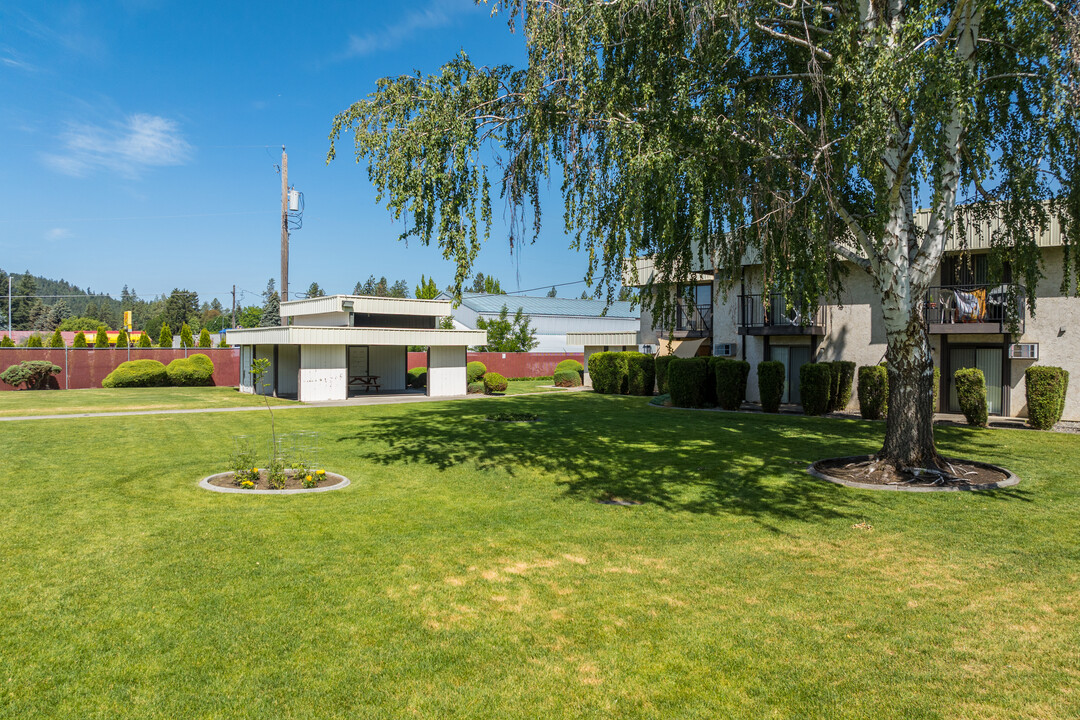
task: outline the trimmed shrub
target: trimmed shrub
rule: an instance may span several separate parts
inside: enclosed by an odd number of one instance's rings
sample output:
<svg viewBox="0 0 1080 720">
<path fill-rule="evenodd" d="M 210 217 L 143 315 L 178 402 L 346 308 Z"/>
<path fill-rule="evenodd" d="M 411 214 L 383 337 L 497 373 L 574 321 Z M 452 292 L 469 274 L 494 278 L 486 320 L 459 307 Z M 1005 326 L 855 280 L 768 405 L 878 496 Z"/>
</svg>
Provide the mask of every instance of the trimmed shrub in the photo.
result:
<svg viewBox="0 0 1080 720">
<path fill-rule="evenodd" d="M 595 392 L 606 394 L 618 394 L 621 389 L 621 383 L 616 362 L 617 353 L 609 352 L 599 352 L 591 354 L 588 360 L 590 378 Z"/>
<path fill-rule="evenodd" d="M 467 386 L 467 393 L 476 394 L 483 393 L 485 388 L 484 384 L 481 380 L 476 382 L 468 383 Z"/>
<path fill-rule="evenodd" d="M 1060 420 L 1064 409 L 1069 377 L 1069 373 L 1060 367 L 1044 366 L 1030 366 L 1025 373 L 1026 396 L 1028 408 L 1028 423 L 1031 427 L 1042 430 L 1049 430 Z"/>
<path fill-rule="evenodd" d="M 214 371 L 214 365 L 212 359 L 206 355 L 201 353 L 191 354 L 188 360 L 200 366 L 208 373 L 212 374 Z"/>
<path fill-rule="evenodd" d="M 487 372 L 483 377 L 483 384 L 485 393 L 490 394 L 497 392 L 505 392 L 508 383 L 504 376 L 495 372 Z"/>
<path fill-rule="evenodd" d="M 222 348 L 228 348 L 230 347 L 226 340 L 226 336 L 223 334 L 221 334 L 219 343 L 217 347 Z"/>
<path fill-rule="evenodd" d="M 408 370 L 408 386 L 417 389 L 423 389 L 426 385 L 427 372 L 425 367 L 417 367 Z"/>
<path fill-rule="evenodd" d="M 138 342 L 136 346 L 140 348 L 152 348 L 152 342 L 150 338 L 148 333 L 144 331 L 140 335 Z"/>
<path fill-rule="evenodd" d="M 833 382 L 837 387 L 835 402 L 830 409 L 834 412 L 845 410 L 850 403 L 852 395 L 853 383 L 857 365 L 851 361 L 836 361 L 831 364 L 834 377 Z"/>
<path fill-rule="evenodd" d="M 938 411 L 939 405 L 940 373 L 940 369 L 935 366 L 933 372 L 932 404 L 931 412 L 933 413 Z"/>
<path fill-rule="evenodd" d="M 212 368 L 208 371 L 205 364 L 195 358 L 200 357 L 210 360 L 203 355 L 186 358 L 178 358 L 171 361 L 166 369 L 168 381 L 171 385 L 179 387 L 206 386 L 212 385 Z"/>
<path fill-rule="evenodd" d="M 0 340 L 0 347 L 16 347 L 16 345 L 12 339 L 6 334 Z"/>
<path fill-rule="evenodd" d="M 765 412 L 774 413 L 778 412 L 782 400 L 786 373 L 786 369 L 783 363 L 779 361 L 765 361 L 758 364 L 757 368 L 758 376 L 758 385 L 762 408 Z"/>
<path fill-rule="evenodd" d="M 472 384 L 470 383 L 480 382 L 487 370 L 486 366 L 482 362 L 476 361 L 467 363 L 466 371 L 467 375 L 467 383 Z"/>
<path fill-rule="evenodd" d="M 954 376 L 957 398 L 962 412 L 970 425 L 983 426 L 987 424 L 988 414 L 985 378 L 983 372 L 977 368 L 966 368 L 955 371 Z"/>
<path fill-rule="evenodd" d="M 158 346 L 162 348 L 172 348 L 173 337 L 171 329 L 167 323 L 163 322 L 159 337 Z"/>
<path fill-rule="evenodd" d="M 571 358 L 567 358 L 559 362 L 556 367 L 554 372 L 556 373 L 564 371 L 572 371 L 580 373 L 584 371 L 584 365 L 575 359 Z"/>
<path fill-rule="evenodd" d="M 210 333 L 207 328 L 203 327 L 200 332 L 198 342 L 198 348 L 208 348 L 212 347 L 212 342 Z"/>
<path fill-rule="evenodd" d="M 706 374 L 702 381 L 702 402 L 705 407 L 714 407 L 718 404 L 717 397 L 716 386 L 715 363 L 719 358 L 712 356 L 706 356 L 702 358 L 706 364 Z"/>
<path fill-rule="evenodd" d="M 674 357 L 670 355 L 655 357 L 654 361 L 655 375 L 659 393 L 664 394 L 668 393 L 667 378 L 667 371 L 669 364 Z"/>
<path fill-rule="evenodd" d="M 727 358 L 717 357 L 713 365 L 715 378 L 715 385 L 718 405 L 725 410 L 739 410 L 745 399 L 750 366 L 749 362 Z"/>
<path fill-rule="evenodd" d="M 700 407 L 704 405 L 703 390 L 705 383 L 705 376 L 710 368 L 706 358 L 674 358 L 668 366 L 668 388 L 671 398 L 672 404 L 677 407 Z"/>
<path fill-rule="evenodd" d="M 110 347 L 108 340 L 107 331 L 106 327 L 104 325 L 100 325 L 95 334 L 94 348 L 101 349 Z"/>
<path fill-rule="evenodd" d="M 56 328 L 46 344 L 47 347 L 54 348 L 63 348 L 65 345 L 60 329 Z"/>
<path fill-rule="evenodd" d="M 0 374 L 0 380 L 6 384 L 16 387 L 24 385 L 27 390 L 42 390 L 59 387 L 53 376 L 62 373 L 61 368 L 50 362 L 37 360 L 38 361 L 24 361 L 16 365 L 10 366 Z"/>
<path fill-rule="evenodd" d="M 160 361 L 149 359 L 144 359 L 123 362 L 102 381 L 103 388 L 148 387 L 160 387 L 169 385 L 169 377 L 165 366 Z"/>
<path fill-rule="evenodd" d="M 183 323 L 180 332 L 180 345 L 184 348 L 190 348 L 195 346 L 195 340 L 191 328 L 187 323 Z"/>
<path fill-rule="evenodd" d="M 832 362 L 825 362 L 819 363 L 828 365 L 830 370 L 830 379 L 827 408 L 827 412 L 834 412 L 838 407 L 840 392 L 840 377 L 839 368 L 836 367 L 836 361 Z"/>
<path fill-rule="evenodd" d="M 824 362 L 820 363 L 806 363 L 800 367 L 800 394 L 804 413 L 808 415 L 823 415 L 829 412 L 834 398 L 833 391 L 835 387 L 838 392 L 839 385 L 832 381 L 833 374 L 831 363 Z"/>
<path fill-rule="evenodd" d="M 43 348 L 43 343 L 41 337 L 35 333 L 27 338 L 26 348 Z"/>
<path fill-rule="evenodd" d="M 88 346 L 85 335 L 82 331 L 76 333 L 73 340 L 72 348 L 87 348 Z"/>
<path fill-rule="evenodd" d="M 858 397 L 860 414 L 865 419 L 879 420 L 887 414 L 888 386 L 887 369 L 882 365 L 873 365 L 871 366 L 861 366 L 858 371 Z"/>
<path fill-rule="evenodd" d="M 631 395 L 652 396 L 655 384 L 655 371 L 654 358 L 650 355 L 638 352 L 627 351 L 623 353 L 627 367 L 627 393 Z"/>
<path fill-rule="evenodd" d="M 554 385 L 561 387 L 577 387 L 581 386 L 583 381 L 579 372 L 571 369 L 572 370 L 556 370 L 554 377 Z"/>
<path fill-rule="evenodd" d="M 125 329 L 121 327 L 114 347 L 119 348 L 127 348 L 129 345 L 129 337 Z"/>
</svg>

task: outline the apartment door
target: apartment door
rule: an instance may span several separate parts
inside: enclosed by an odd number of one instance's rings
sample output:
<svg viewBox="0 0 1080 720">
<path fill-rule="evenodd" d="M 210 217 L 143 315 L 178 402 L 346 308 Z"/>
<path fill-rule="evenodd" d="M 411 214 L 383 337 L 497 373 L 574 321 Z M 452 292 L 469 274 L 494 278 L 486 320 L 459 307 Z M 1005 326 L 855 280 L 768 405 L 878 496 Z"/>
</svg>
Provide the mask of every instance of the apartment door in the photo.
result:
<svg viewBox="0 0 1080 720">
<path fill-rule="evenodd" d="M 785 385 L 781 403 L 801 404 L 801 397 L 799 389 L 800 381 L 800 368 L 811 361 L 811 348 L 807 346 L 778 346 L 772 345 L 770 351 L 772 360 L 782 362 L 785 367 Z"/>
<path fill-rule="evenodd" d="M 948 382 L 949 391 L 948 410 L 955 413 L 960 412 L 955 385 L 951 374 L 962 368 L 979 368 L 983 373 L 986 381 L 988 410 L 990 414 L 999 415 L 1003 413 L 1003 369 L 1002 364 L 1003 354 L 1000 346 L 992 347 L 955 347 L 950 349 L 950 375 Z"/>
</svg>

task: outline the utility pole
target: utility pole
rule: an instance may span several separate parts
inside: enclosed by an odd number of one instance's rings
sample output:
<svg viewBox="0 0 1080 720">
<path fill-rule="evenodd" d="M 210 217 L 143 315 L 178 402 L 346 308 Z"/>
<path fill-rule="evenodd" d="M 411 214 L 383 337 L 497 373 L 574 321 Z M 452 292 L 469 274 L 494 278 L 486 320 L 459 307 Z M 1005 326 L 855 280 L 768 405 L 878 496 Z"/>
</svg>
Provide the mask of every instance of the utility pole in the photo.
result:
<svg viewBox="0 0 1080 720">
<path fill-rule="evenodd" d="M 231 314 L 230 327 L 235 328 L 236 326 L 235 321 L 236 299 L 236 288 L 235 283 L 232 287 L 232 310 Z"/>
<path fill-rule="evenodd" d="M 282 149 L 281 176 L 282 180 L 281 191 L 281 289 L 280 301 L 288 301 L 288 276 L 289 254 L 288 184 L 287 173 L 287 155 L 283 144 Z"/>
<path fill-rule="evenodd" d="M 12 330 L 12 277 L 9 273 L 8 278 L 8 309 L 7 328 L 9 337 L 11 336 Z"/>
</svg>

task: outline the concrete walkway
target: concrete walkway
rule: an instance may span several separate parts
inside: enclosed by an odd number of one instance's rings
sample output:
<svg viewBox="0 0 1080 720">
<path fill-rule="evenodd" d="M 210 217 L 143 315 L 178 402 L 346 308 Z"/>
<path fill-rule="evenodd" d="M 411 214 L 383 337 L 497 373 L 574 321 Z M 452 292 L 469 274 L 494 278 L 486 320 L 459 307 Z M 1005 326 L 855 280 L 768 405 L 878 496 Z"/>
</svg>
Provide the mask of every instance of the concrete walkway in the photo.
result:
<svg viewBox="0 0 1080 720">
<path fill-rule="evenodd" d="M 429 397 L 419 393 L 410 393 L 362 396 L 336 401 L 314 402 L 272 406 L 273 411 L 333 407 L 345 407 L 467 400 L 490 399 L 560 394 L 558 392 L 532 392 L 513 395 L 496 395 L 474 394 L 454 396 Z M 0 422 L 111 417 L 120 417 L 154 415 L 176 415 L 206 413 L 219 413 L 257 411 L 266 411 L 266 405 L 253 405 L 236 407 L 173 409 L 137 411 L 125 411 L 14 416 L 0 417 Z M 579 391 L 586 388 L 559 388 L 563 392 Z"/>
</svg>

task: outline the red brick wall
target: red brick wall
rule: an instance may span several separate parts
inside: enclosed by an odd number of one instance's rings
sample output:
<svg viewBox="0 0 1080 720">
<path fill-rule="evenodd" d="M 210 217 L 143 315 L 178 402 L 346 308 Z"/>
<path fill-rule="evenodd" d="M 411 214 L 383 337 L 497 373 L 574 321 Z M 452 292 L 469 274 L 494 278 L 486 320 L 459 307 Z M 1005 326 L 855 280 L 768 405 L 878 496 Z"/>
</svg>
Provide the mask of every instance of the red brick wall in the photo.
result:
<svg viewBox="0 0 1080 720">
<path fill-rule="evenodd" d="M 468 362 L 481 361 L 489 371 L 497 372 L 507 378 L 516 377 L 549 377 L 553 375 L 556 365 L 561 361 L 568 358 L 584 362 L 583 353 L 485 353 L 469 351 L 467 355 Z M 427 360 L 425 352 L 408 352 L 408 368 L 425 367 Z"/>
<path fill-rule="evenodd" d="M 67 349 L 56 349 L 0 348 L 0 371 L 26 360 L 47 360 L 61 367 L 63 372 L 56 377 L 60 387 L 69 389 L 100 388 L 102 380 L 123 361 L 141 359 L 155 359 L 167 365 L 171 360 L 199 352 L 208 355 L 214 363 L 213 381 L 216 386 L 237 386 L 239 382 L 239 348 L 188 349 L 186 353 L 184 349 Z M 0 390 L 14 390 L 11 386 L 0 382 Z"/>
</svg>

